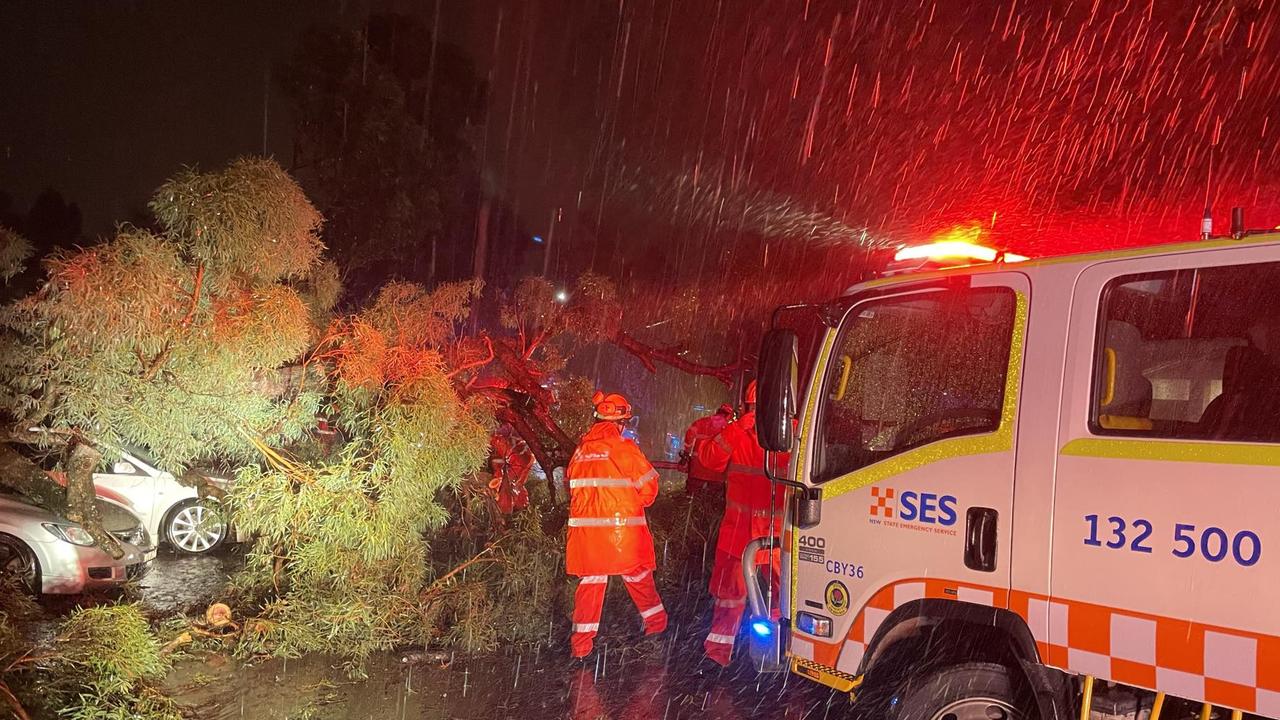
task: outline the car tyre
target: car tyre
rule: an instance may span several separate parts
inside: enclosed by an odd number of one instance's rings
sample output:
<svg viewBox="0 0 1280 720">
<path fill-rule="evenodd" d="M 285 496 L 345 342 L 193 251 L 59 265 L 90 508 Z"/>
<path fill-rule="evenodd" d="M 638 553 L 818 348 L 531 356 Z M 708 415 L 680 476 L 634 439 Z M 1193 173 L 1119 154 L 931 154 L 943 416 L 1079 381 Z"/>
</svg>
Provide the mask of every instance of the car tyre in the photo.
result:
<svg viewBox="0 0 1280 720">
<path fill-rule="evenodd" d="M 174 506 L 167 515 L 164 525 L 164 536 L 169 545 L 180 554 L 197 555 L 206 554 L 213 551 L 222 545 L 230 530 L 223 510 L 212 500 L 200 498 L 191 498 L 183 501 Z"/>
<path fill-rule="evenodd" d="M 22 589 L 32 595 L 39 596 L 42 584 L 42 578 L 38 560 L 28 546 L 21 540 L 11 535 L 0 533 L 0 579 L 7 581 L 10 577 L 14 578 Z"/>
<path fill-rule="evenodd" d="M 967 663 L 942 668 L 932 672 L 919 682 L 912 682 L 900 692 L 894 703 L 897 707 L 896 720 L 1028 720 L 1037 716 L 1033 699 L 1018 678 L 1005 666 L 992 663 Z"/>
</svg>

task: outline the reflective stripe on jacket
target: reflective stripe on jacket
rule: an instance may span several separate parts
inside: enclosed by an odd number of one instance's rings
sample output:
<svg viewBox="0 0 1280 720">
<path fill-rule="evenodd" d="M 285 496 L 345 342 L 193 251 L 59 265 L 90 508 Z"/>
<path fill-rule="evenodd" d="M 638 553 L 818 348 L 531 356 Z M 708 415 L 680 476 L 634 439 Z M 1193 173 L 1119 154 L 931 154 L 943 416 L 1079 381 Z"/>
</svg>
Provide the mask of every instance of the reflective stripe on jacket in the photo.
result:
<svg viewBox="0 0 1280 720">
<path fill-rule="evenodd" d="M 586 576 L 616 575 L 656 569 L 653 543 L 643 510 L 652 504 L 658 493 L 658 474 L 636 445 L 622 437 L 619 428 L 612 422 L 601 422 L 593 426 L 583 438 L 567 468 L 570 502 L 566 555 L 566 570 L 569 575 Z"/>
<path fill-rule="evenodd" d="M 773 534 L 780 536 L 783 511 L 783 487 L 773 487 L 765 472 L 765 453 L 755 435 L 755 412 L 748 412 L 709 442 L 701 444 L 699 455 L 701 462 L 713 471 L 726 473 L 726 504 L 716 549 L 739 559 L 749 540 Z M 785 464 L 786 455 L 780 458 Z"/>
</svg>

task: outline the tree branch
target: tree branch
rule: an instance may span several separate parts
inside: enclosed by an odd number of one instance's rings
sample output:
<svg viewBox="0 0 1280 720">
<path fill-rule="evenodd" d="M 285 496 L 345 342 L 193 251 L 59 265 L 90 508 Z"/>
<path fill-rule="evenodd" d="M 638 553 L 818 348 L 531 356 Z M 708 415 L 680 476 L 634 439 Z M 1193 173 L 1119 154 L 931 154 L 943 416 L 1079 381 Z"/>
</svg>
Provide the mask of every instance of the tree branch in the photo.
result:
<svg viewBox="0 0 1280 720">
<path fill-rule="evenodd" d="M 19 720 L 31 720 L 29 716 L 17 698 L 5 682 L 0 681 L 0 694 L 9 706 L 12 713 Z"/>
<path fill-rule="evenodd" d="M 141 379 L 145 382 L 152 380 L 168 359 L 172 352 L 172 343 L 167 341 L 160 352 L 156 355 L 145 369 Z"/>
<path fill-rule="evenodd" d="M 610 339 L 614 344 L 636 357 L 652 373 L 656 372 L 658 362 L 686 373 L 715 378 L 727 386 L 732 386 L 736 377 L 747 365 L 741 357 L 734 362 L 718 366 L 706 365 L 690 361 L 671 351 L 653 347 L 636 339 L 622 330 L 618 330 Z"/>
<path fill-rule="evenodd" d="M 0 485 L 8 487 L 29 498 L 45 509 L 65 517 L 67 513 L 67 494 L 65 489 L 56 482 L 42 469 L 6 443 L 0 443 Z"/>
<path fill-rule="evenodd" d="M 514 350 L 506 339 L 499 338 L 493 345 L 498 363 L 505 371 L 513 386 L 535 399 L 538 403 L 549 406 L 554 402 L 554 398 L 549 390 L 541 385 L 540 378 L 541 374 L 534 370 L 530 365 L 518 352 Z"/>
<path fill-rule="evenodd" d="M 183 329 L 189 328 L 194 319 L 202 289 L 205 270 L 203 263 L 198 264 L 189 308 L 187 313 L 180 324 Z"/>
<path fill-rule="evenodd" d="M 483 339 L 487 347 L 488 356 L 480 360 L 464 364 L 448 373 L 446 377 L 451 378 L 467 370 L 486 365 L 495 359 L 494 348 L 492 340 L 488 337 L 484 335 Z"/>
<path fill-rule="evenodd" d="M 527 421 L 519 413 L 508 407 L 498 409 L 497 416 L 499 420 L 509 423 L 530 449 L 546 477 L 551 503 L 555 504 L 554 468 L 564 464 L 563 452 L 552 454 L 542 443 L 537 433 Z"/>
</svg>

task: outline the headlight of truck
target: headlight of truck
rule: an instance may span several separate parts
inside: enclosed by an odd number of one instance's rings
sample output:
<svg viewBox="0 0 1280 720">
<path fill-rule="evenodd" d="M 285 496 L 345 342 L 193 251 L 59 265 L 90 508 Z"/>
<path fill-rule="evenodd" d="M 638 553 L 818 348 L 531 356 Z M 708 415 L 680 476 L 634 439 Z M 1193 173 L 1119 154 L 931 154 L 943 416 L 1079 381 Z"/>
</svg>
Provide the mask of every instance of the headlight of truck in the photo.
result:
<svg viewBox="0 0 1280 720">
<path fill-rule="evenodd" d="M 814 636 L 821 637 L 831 637 L 832 633 L 832 622 L 830 618 L 823 616 L 801 611 L 797 613 L 796 622 L 796 628 L 801 631 Z"/>
<path fill-rule="evenodd" d="M 72 525 L 61 525 L 53 523 L 45 523 L 41 525 L 49 532 L 56 537 L 62 540 L 78 546 L 91 546 L 95 544 L 94 540 L 90 534 L 80 526 Z"/>
</svg>

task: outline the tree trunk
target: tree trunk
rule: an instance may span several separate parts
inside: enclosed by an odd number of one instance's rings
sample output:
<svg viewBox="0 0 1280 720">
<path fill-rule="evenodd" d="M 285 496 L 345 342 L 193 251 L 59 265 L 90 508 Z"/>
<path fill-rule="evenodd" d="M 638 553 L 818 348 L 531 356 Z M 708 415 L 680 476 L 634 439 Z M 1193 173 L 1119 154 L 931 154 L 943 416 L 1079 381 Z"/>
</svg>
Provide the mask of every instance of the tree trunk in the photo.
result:
<svg viewBox="0 0 1280 720">
<path fill-rule="evenodd" d="M 6 443 L 0 443 L 0 485 L 11 489 L 42 507 L 66 518 L 68 508 L 67 491 L 57 483 L 42 469 Z"/>
<path fill-rule="evenodd" d="M 102 458 L 101 452 L 89 444 L 74 440 L 67 454 L 67 519 L 79 523 L 94 540 L 99 547 L 116 559 L 123 557 L 124 551 L 117 539 L 104 529 L 96 499 L 96 491 L 92 475 Z"/>
</svg>

